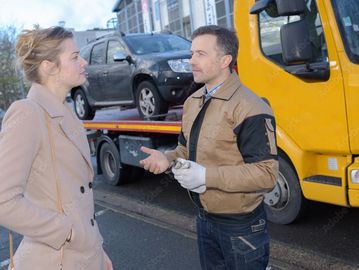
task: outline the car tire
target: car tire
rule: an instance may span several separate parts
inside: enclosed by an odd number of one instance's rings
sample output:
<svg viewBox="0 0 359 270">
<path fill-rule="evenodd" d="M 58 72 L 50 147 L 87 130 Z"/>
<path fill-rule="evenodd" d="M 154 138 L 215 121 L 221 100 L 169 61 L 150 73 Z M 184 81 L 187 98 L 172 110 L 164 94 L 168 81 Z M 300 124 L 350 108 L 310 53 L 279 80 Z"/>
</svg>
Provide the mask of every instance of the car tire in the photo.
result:
<svg viewBox="0 0 359 270">
<path fill-rule="evenodd" d="M 111 185 L 115 186 L 129 182 L 129 171 L 126 166 L 121 163 L 120 158 L 119 152 L 115 144 L 106 142 L 104 142 L 101 147 L 100 152 L 100 163 L 104 178 L 105 182 Z"/>
<path fill-rule="evenodd" d="M 304 214 L 307 202 L 302 193 L 301 187 L 297 175 L 292 166 L 285 158 L 279 157 L 279 173 L 276 185 L 274 189 L 270 192 L 265 195 L 265 207 L 268 219 L 270 221 L 277 224 L 289 224 L 294 222 Z"/>
<path fill-rule="evenodd" d="M 148 81 L 142 81 L 138 86 L 136 90 L 136 102 L 137 108 L 141 117 L 146 119 L 147 118 L 153 118 L 157 119 L 164 118 L 163 116 L 155 117 L 158 115 L 162 115 L 168 113 L 169 104 L 163 100 L 159 93 L 157 88 L 152 82 Z"/>
<path fill-rule="evenodd" d="M 77 89 L 74 95 L 73 101 L 74 99 L 74 109 L 77 116 L 80 120 L 91 120 L 93 119 L 95 115 L 95 111 L 91 108 L 88 102 L 85 94 L 83 90 L 81 89 Z"/>
</svg>

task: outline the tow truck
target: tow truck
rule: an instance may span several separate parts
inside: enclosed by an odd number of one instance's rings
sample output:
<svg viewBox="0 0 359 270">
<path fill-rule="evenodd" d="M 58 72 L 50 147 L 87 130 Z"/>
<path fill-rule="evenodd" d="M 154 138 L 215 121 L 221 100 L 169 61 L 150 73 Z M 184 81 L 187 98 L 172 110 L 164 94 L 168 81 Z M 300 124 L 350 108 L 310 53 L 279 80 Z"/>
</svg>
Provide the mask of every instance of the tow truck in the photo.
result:
<svg viewBox="0 0 359 270">
<path fill-rule="evenodd" d="M 159 116 L 162 120 L 141 119 L 137 109 L 128 109 L 122 110 L 111 109 L 98 111 L 95 118 L 89 121 L 83 121 L 83 125 L 88 131 L 88 137 L 93 152 L 96 156 L 97 168 L 97 173 L 102 174 L 106 182 L 111 185 L 121 185 L 141 177 L 144 171 L 140 166 L 139 160 L 146 158 L 146 154 L 139 150 L 142 145 L 164 151 L 176 148 L 178 135 L 181 130 L 182 106 L 177 106 L 171 108 L 167 114 Z"/>
<path fill-rule="evenodd" d="M 359 207 L 359 33 L 359 0 L 242 0 L 234 2 L 234 20 L 240 46 L 237 62 L 238 73 L 243 84 L 270 103 L 276 118 L 279 161 L 279 175 L 276 187 L 265 196 L 267 215 L 270 221 L 281 224 L 289 224 L 299 218 L 304 212 L 306 201 L 310 200 L 348 207 Z M 135 111 L 124 111 L 118 118 L 85 121 L 84 126 L 98 134 L 96 153 L 99 173 L 103 173 L 107 182 L 114 185 L 124 183 L 138 176 L 143 172 L 138 163 L 145 155 L 139 151 L 139 146 L 143 145 L 161 150 L 174 148 L 177 143 L 177 137 L 181 127 L 181 108 L 176 108 L 162 121 L 145 121 L 137 118 Z"/>
</svg>

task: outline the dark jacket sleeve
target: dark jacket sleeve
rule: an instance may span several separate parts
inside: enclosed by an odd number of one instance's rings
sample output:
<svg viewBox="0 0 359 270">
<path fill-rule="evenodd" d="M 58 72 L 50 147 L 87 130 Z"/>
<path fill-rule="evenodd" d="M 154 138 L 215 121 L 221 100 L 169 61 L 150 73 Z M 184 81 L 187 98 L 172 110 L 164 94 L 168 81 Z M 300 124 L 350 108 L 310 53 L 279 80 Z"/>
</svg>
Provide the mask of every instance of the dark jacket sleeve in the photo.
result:
<svg viewBox="0 0 359 270">
<path fill-rule="evenodd" d="M 182 131 L 180 132 L 178 139 L 178 143 L 177 147 L 174 150 L 165 152 L 165 154 L 168 160 L 171 162 L 178 158 L 188 159 L 188 154 L 186 146 L 187 143 Z"/>
</svg>

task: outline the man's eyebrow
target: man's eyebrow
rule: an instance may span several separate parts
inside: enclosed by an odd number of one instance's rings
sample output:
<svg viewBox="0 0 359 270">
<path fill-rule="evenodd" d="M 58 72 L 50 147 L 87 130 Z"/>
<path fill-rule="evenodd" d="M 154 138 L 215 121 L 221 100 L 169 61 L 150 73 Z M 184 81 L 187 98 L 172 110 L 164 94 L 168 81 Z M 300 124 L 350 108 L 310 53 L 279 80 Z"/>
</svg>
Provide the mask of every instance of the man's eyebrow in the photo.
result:
<svg viewBox="0 0 359 270">
<path fill-rule="evenodd" d="M 79 54 L 79 51 L 74 51 L 76 52 L 72 52 L 72 54 Z"/>
</svg>

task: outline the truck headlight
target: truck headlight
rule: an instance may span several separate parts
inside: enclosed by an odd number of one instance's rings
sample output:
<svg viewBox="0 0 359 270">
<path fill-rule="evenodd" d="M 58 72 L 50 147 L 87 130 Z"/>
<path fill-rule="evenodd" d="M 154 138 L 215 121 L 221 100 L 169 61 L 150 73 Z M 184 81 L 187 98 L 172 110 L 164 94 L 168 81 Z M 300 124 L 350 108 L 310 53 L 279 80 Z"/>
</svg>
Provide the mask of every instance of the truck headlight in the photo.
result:
<svg viewBox="0 0 359 270">
<path fill-rule="evenodd" d="M 351 173 L 351 179 L 352 183 L 357 184 L 359 184 L 359 170 L 352 170 Z"/>
<path fill-rule="evenodd" d="M 191 73 L 192 71 L 191 65 L 189 63 L 189 59 L 172 59 L 174 60 L 169 60 L 167 61 L 169 65 L 172 70 L 173 71 L 179 73 Z"/>
</svg>

